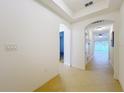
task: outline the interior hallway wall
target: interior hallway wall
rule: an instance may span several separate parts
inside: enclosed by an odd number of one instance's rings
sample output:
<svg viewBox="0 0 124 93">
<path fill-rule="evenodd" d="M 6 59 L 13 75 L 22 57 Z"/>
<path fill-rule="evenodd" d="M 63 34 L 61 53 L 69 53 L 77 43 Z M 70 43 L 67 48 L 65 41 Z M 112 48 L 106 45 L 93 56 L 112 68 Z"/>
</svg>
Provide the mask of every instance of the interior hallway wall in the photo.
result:
<svg viewBox="0 0 124 93">
<path fill-rule="evenodd" d="M 92 60 L 93 56 L 93 29 L 85 29 L 87 30 L 87 34 L 85 30 L 85 33 L 88 35 L 86 36 L 85 34 L 85 45 L 86 43 L 85 47 L 85 51 L 86 55 L 85 54 L 86 60 L 85 64 L 86 62 L 86 64 Z"/>
<path fill-rule="evenodd" d="M 70 66 L 71 64 L 71 29 L 70 29 L 65 25 L 64 24 L 64 29 L 65 33 L 63 34 L 65 34 L 64 43 L 64 54 L 65 52 L 64 59 L 64 64 Z"/>
<path fill-rule="evenodd" d="M 64 24 L 68 26 L 68 28 L 70 28 L 70 24 L 59 17 L 41 5 L 39 4 L 34 0 L 0 0 L 0 91 L 32 91 L 36 89 L 58 74 L 59 56 L 59 26 L 60 24 Z M 15 47 L 16 45 L 17 49 L 8 49 L 11 45 Z"/>
<path fill-rule="evenodd" d="M 119 44 L 119 63 L 120 61 L 119 66 L 119 78 L 124 92 L 124 0 L 120 10 L 121 16 L 121 30 L 119 36 L 119 41 L 120 39 Z"/>
</svg>

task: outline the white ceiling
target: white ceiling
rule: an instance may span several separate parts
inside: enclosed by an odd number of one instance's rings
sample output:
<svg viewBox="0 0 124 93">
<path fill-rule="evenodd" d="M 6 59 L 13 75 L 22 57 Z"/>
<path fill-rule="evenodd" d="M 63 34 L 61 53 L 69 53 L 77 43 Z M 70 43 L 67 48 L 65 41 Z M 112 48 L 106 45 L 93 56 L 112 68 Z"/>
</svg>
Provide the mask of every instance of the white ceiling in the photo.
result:
<svg viewBox="0 0 124 93">
<path fill-rule="evenodd" d="M 113 22 L 112 21 L 104 20 L 103 22 L 92 24 L 91 22 L 91 24 L 87 26 L 86 31 L 87 29 L 87 33 L 91 32 L 93 35 L 94 40 L 107 40 L 109 38 L 109 34 L 111 30 L 111 28 L 113 25 L 112 26 Z M 102 34 L 102 37 L 99 36 L 99 34 Z M 100 28 L 99 27 L 103 29 L 98 29 L 96 28 Z"/>
<path fill-rule="evenodd" d="M 95 40 L 105 40 L 109 39 L 109 31 L 110 29 L 106 30 L 103 30 L 99 32 L 95 31 L 97 32 L 93 32 L 94 41 Z M 101 38 L 99 35 L 100 33 L 102 36 Z"/>
<path fill-rule="evenodd" d="M 91 1 L 93 1 L 94 4 L 98 3 L 104 0 L 63 0 L 65 3 L 70 9 L 73 13 L 77 12 L 85 8 L 85 4 Z"/>
<path fill-rule="evenodd" d="M 121 5 L 121 2 L 124 0 L 34 0 L 41 4 L 46 6 L 47 8 L 51 10 L 55 13 L 59 15 L 59 16 L 72 23 L 73 22 L 75 22 L 83 20 L 85 17 L 85 20 L 87 16 L 92 16 L 95 12 L 95 15 L 100 15 L 98 14 L 106 13 L 119 9 Z M 88 2 L 90 1 L 94 1 L 94 4 L 86 8 L 85 6 L 84 8 L 84 4 L 87 2 Z"/>
<path fill-rule="evenodd" d="M 96 30 L 94 30 L 100 27 L 104 27 L 103 31 L 104 30 L 106 30 L 110 29 L 111 25 L 112 27 L 113 21 L 105 20 L 103 22 L 92 24 L 92 23 L 87 26 L 86 29 L 86 30 L 90 31 L 90 30 L 95 32 Z M 98 31 L 99 30 L 97 30 L 97 31 Z"/>
</svg>

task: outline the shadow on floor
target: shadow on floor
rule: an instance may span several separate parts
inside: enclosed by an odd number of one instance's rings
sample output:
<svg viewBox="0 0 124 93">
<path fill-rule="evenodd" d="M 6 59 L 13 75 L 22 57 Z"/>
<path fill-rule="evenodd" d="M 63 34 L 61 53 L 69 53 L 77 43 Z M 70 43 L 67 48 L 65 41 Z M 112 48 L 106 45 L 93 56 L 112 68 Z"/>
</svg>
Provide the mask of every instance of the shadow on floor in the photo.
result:
<svg viewBox="0 0 124 93">
<path fill-rule="evenodd" d="M 57 75 L 57 76 L 45 84 L 40 88 L 34 91 L 37 92 L 61 92 L 65 91 L 65 89 L 60 75 Z"/>
</svg>

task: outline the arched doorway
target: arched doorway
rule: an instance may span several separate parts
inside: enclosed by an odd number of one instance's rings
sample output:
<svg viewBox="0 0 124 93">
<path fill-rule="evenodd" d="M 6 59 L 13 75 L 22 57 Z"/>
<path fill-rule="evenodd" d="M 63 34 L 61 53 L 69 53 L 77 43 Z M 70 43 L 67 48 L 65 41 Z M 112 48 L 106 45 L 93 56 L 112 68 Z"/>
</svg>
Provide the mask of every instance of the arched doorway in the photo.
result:
<svg viewBox="0 0 124 93">
<path fill-rule="evenodd" d="M 114 35 L 113 26 L 114 22 L 109 20 L 98 20 L 94 22 L 93 22 L 86 26 L 85 31 L 85 45 L 84 43 L 85 47 L 85 64 L 86 70 L 101 70 L 101 68 L 106 67 L 107 67 L 107 64 L 110 64 L 113 68 L 114 69 L 113 57 L 114 53 Z"/>
</svg>

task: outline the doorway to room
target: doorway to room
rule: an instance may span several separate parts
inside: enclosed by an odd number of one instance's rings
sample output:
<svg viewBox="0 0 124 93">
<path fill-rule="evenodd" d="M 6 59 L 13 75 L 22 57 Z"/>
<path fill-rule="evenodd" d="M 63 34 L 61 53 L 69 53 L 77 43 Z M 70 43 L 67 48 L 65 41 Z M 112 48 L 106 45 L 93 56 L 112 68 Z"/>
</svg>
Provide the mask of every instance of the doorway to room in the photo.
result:
<svg viewBox="0 0 124 93">
<path fill-rule="evenodd" d="M 64 60 L 64 31 L 60 32 L 59 31 L 60 39 L 60 62 L 62 62 L 63 64 Z"/>
<path fill-rule="evenodd" d="M 71 64 L 71 30 L 65 25 L 64 24 L 60 24 L 59 35 L 59 56 L 60 62 L 65 64 L 66 65 L 70 66 Z"/>
</svg>

